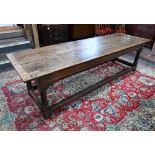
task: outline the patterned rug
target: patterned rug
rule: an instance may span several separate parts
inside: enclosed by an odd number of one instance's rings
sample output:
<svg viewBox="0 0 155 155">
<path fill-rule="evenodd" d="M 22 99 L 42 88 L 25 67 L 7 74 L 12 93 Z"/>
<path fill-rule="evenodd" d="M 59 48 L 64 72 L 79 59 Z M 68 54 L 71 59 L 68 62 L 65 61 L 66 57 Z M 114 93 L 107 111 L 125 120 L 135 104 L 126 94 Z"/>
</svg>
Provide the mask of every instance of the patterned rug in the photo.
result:
<svg viewBox="0 0 155 155">
<path fill-rule="evenodd" d="M 53 117 L 47 120 L 44 120 L 38 108 L 33 100 L 29 96 L 25 85 L 17 74 L 15 70 L 11 70 L 1 73 L 0 74 L 0 130 L 60 130 L 64 131 L 71 130 L 80 131 L 91 130 L 95 131 L 116 130 L 154 130 L 155 126 L 155 68 L 139 62 L 139 64 L 136 72 L 131 72 L 103 86 L 95 91 L 75 102 L 55 112 Z M 55 104 L 59 101 L 87 87 L 126 68 L 119 64 L 110 62 L 72 76 L 63 80 L 61 80 L 56 83 L 47 90 L 48 96 L 49 104 Z"/>
</svg>

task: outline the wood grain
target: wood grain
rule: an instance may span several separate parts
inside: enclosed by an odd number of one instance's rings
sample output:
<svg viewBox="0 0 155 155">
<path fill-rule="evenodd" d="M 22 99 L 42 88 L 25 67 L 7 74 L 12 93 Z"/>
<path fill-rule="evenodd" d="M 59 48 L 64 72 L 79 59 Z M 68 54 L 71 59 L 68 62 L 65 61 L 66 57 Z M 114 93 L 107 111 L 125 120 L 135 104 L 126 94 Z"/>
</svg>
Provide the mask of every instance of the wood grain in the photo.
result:
<svg viewBox="0 0 155 155">
<path fill-rule="evenodd" d="M 39 78 L 40 77 L 45 76 L 52 73 L 57 73 L 61 71 L 78 65 L 78 67 L 84 63 L 88 63 L 99 58 L 103 59 L 110 55 L 113 55 L 123 50 L 140 45 L 144 44 L 150 41 L 149 39 L 146 39 L 119 33 L 116 33 L 116 34 L 86 39 L 76 41 L 49 46 L 31 50 L 29 51 L 25 51 L 17 53 L 9 54 L 7 56 L 10 61 L 13 65 L 16 70 L 21 77 L 24 82 Z"/>
</svg>

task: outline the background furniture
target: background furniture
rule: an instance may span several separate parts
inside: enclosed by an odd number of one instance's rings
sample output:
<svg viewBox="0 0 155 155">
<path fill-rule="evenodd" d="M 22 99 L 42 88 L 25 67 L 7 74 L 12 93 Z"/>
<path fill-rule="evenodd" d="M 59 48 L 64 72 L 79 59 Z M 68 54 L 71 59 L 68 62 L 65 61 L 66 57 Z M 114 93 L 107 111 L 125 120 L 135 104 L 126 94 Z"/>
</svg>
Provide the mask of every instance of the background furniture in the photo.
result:
<svg viewBox="0 0 155 155">
<path fill-rule="evenodd" d="M 68 28 L 67 24 L 38 24 L 38 30 L 39 38 L 40 46 L 46 46 L 58 43 L 60 43 L 68 41 Z"/>
<path fill-rule="evenodd" d="M 68 27 L 69 29 L 69 39 L 70 41 L 74 40 L 85 39 L 83 38 L 94 37 L 95 35 L 95 24 L 72 24 L 67 26 L 70 26 Z"/>
<path fill-rule="evenodd" d="M 151 39 L 151 43 L 150 43 L 146 45 L 150 48 L 152 48 L 153 43 L 155 40 L 155 24 L 38 24 L 38 29 L 40 45 L 43 46 L 51 45 L 53 44 L 70 41 L 83 39 L 100 35 L 104 35 L 109 34 L 115 32 L 119 32 L 128 34 L 145 38 Z"/>
<path fill-rule="evenodd" d="M 40 46 L 45 46 L 54 44 L 59 43 L 70 41 L 82 39 L 90 37 L 94 37 L 95 35 L 95 24 L 38 24 L 38 32 L 39 36 Z"/>
<path fill-rule="evenodd" d="M 151 43 L 147 44 L 147 46 L 151 48 L 153 44 L 153 43 L 155 40 L 155 24 L 126 24 L 126 33 L 132 35 L 146 38 L 151 39 Z"/>
<path fill-rule="evenodd" d="M 110 24 L 95 24 L 95 34 L 98 36 L 110 34 L 115 31 L 114 30 L 114 29 L 111 28 Z"/>
</svg>

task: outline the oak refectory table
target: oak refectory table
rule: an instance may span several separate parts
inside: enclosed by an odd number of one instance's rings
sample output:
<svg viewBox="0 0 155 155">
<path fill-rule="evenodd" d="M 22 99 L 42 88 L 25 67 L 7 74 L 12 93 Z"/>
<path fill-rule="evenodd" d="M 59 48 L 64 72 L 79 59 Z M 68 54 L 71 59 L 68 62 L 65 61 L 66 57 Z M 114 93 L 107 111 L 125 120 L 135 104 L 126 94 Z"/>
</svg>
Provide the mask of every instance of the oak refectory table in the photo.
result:
<svg viewBox="0 0 155 155">
<path fill-rule="evenodd" d="M 70 42 L 65 43 L 57 44 L 28 51 L 24 51 L 16 53 L 12 53 L 7 55 L 8 58 L 23 81 L 26 83 L 29 95 L 33 98 L 42 112 L 45 119 L 49 118 L 56 109 L 74 101 L 109 82 L 130 71 L 135 71 L 140 53 L 144 44 L 150 41 L 150 40 L 120 33 L 116 33 L 109 35 L 103 36 L 86 39 Z M 107 79 L 105 79 L 65 99 L 56 104 L 49 106 L 46 91 L 49 86 L 53 84 L 59 80 L 67 77 L 77 73 L 109 61 L 118 62 L 128 67 L 124 70 L 123 70 Z M 117 57 L 133 52 L 131 51 L 136 51 L 136 55 L 133 63 L 128 62 Z M 40 94 L 40 100 L 34 93 L 35 89 L 38 89 Z M 31 84 L 35 81 L 35 85 Z"/>
</svg>

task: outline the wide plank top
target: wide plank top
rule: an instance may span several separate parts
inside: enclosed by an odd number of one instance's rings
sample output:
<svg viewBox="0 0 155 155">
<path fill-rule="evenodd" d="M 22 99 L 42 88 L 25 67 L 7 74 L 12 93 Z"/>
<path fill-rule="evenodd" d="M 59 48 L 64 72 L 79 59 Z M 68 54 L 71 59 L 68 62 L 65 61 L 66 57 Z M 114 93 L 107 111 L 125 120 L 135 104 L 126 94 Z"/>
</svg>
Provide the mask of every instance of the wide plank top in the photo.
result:
<svg viewBox="0 0 155 155">
<path fill-rule="evenodd" d="M 80 64 L 85 62 L 90 61 L 99 57 L 103 57 L 107 55 L 115 53 L 125 49 L 139 45 L 141 45 L 150 41 L 149 39 L 146 39 L 128 35 L 119 33 L 114 34 L 86 39 L 70 42 L 52 45 L 36 49 L 29 50 L 16 53 L 8 54 L 7 56 L 10 61 L 24 82 L 41 77 L 42 76 L 62 70 L 72 66 Z"/>
</svg>

